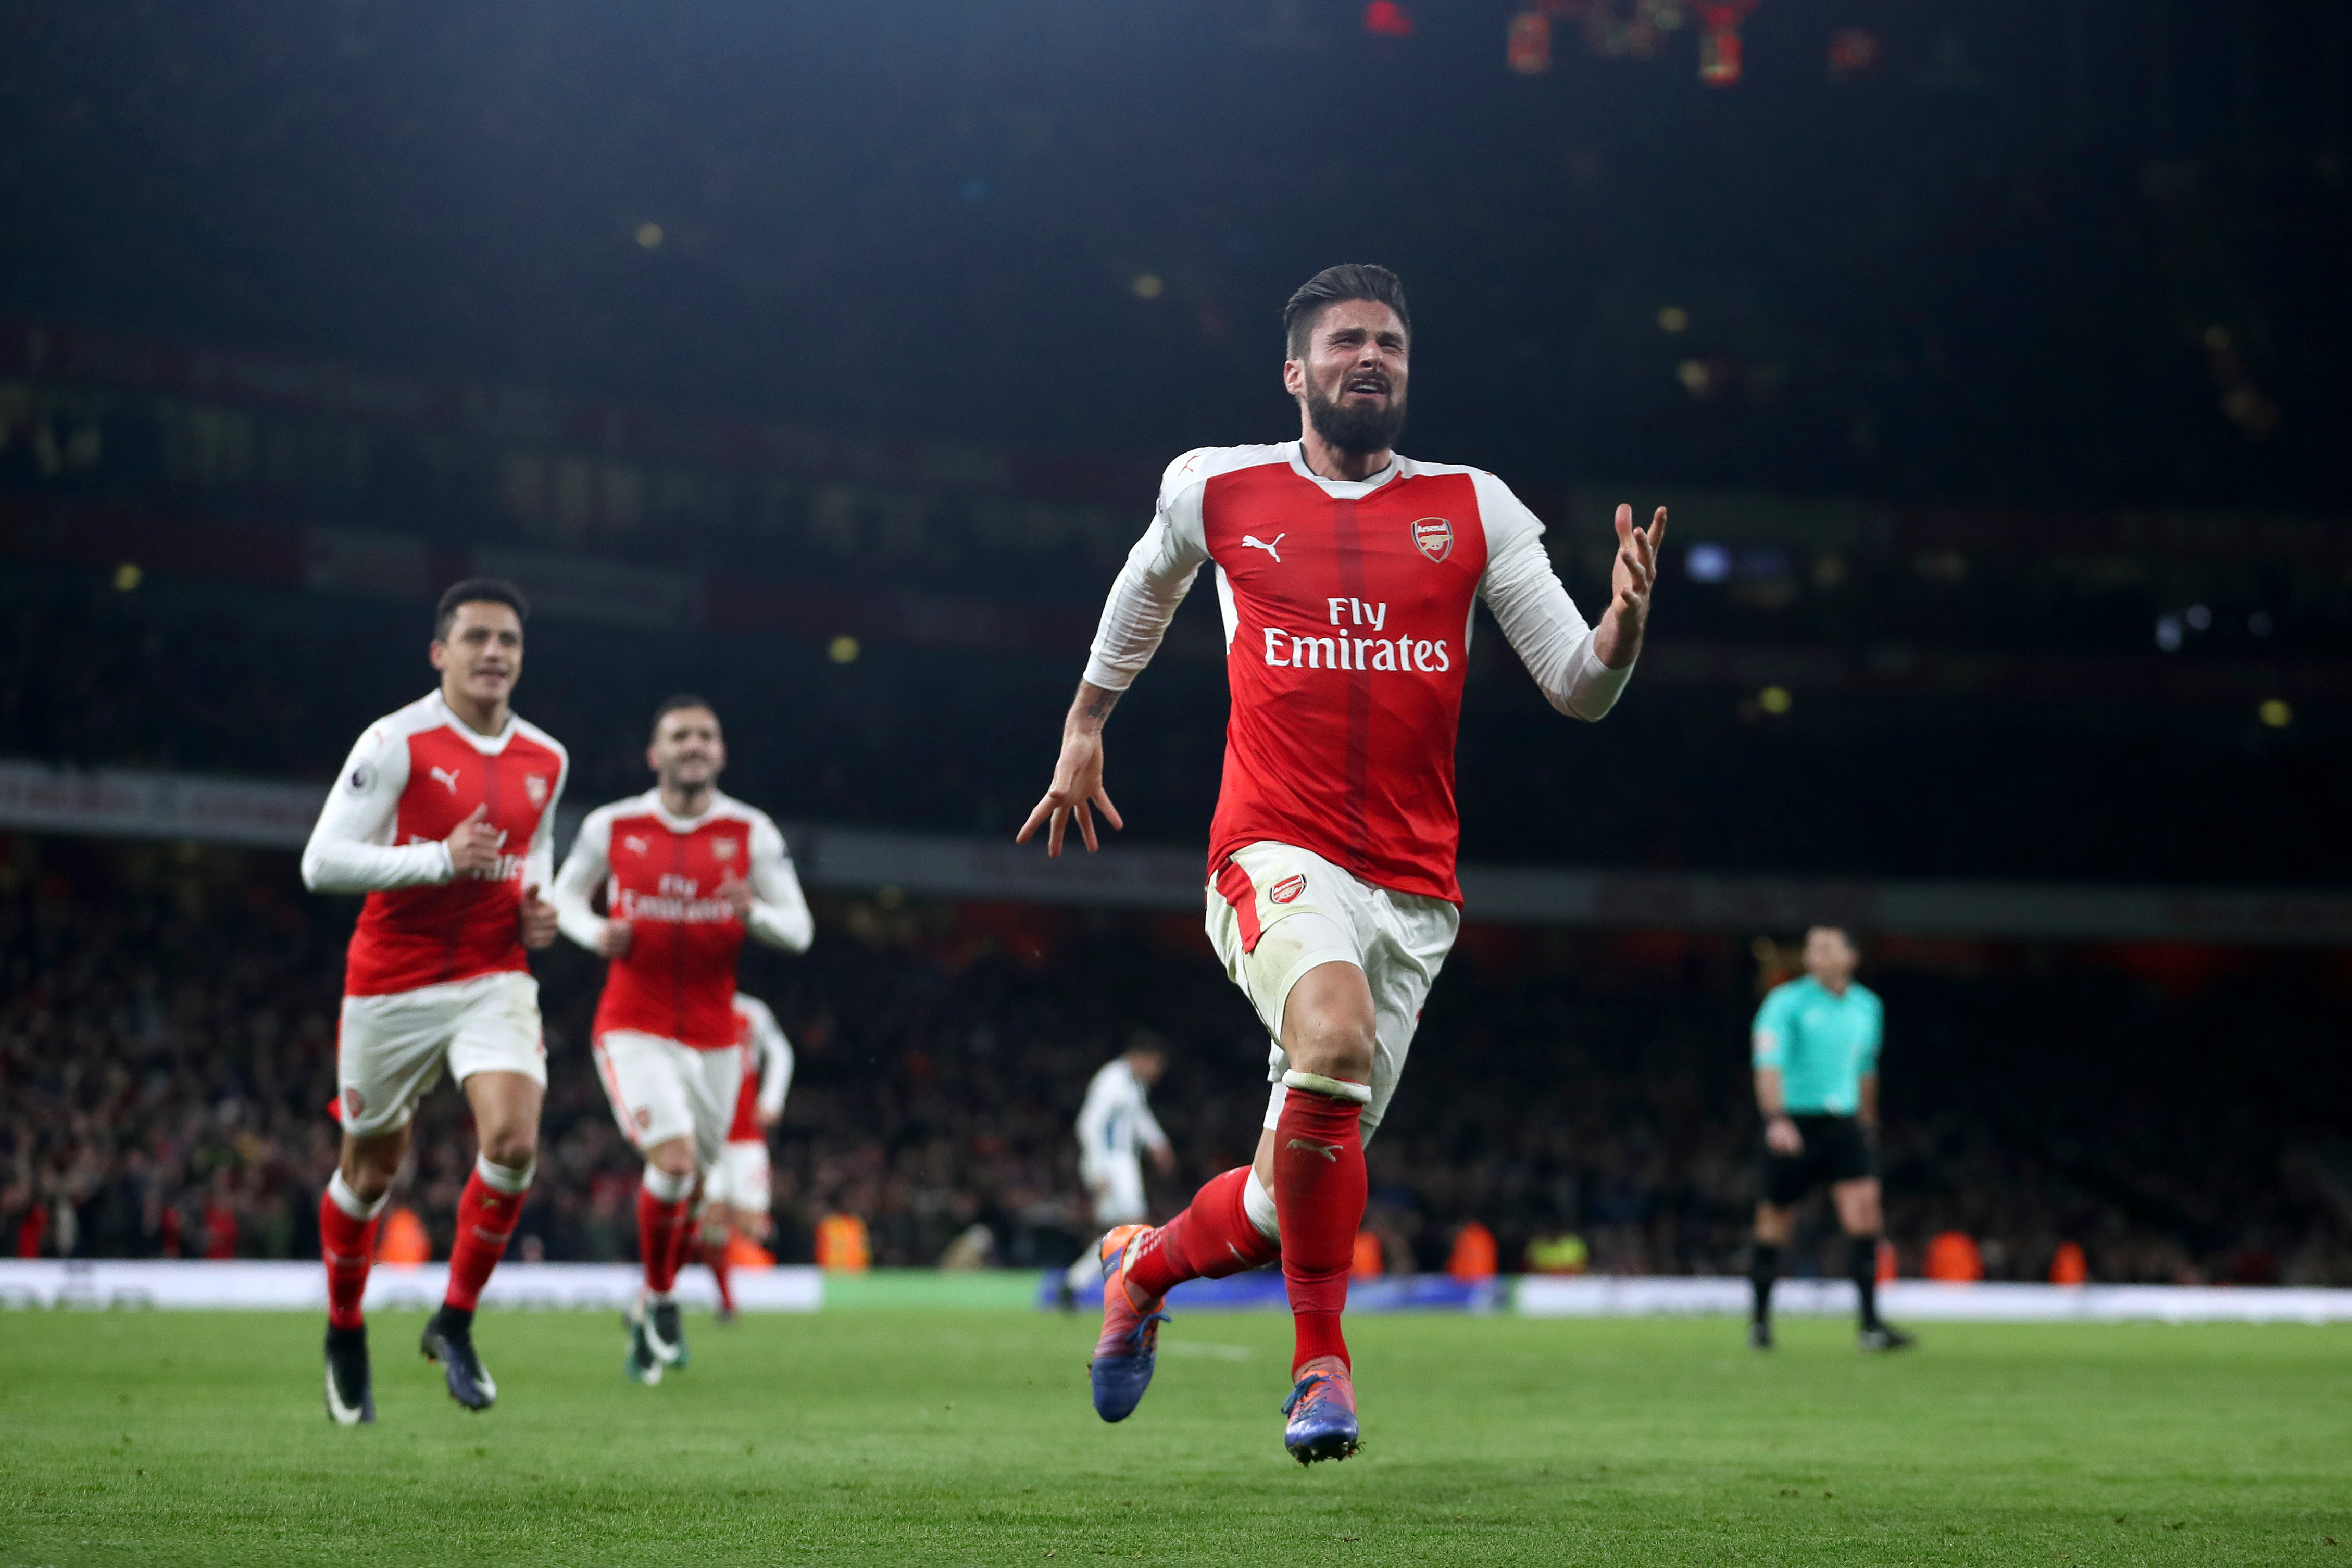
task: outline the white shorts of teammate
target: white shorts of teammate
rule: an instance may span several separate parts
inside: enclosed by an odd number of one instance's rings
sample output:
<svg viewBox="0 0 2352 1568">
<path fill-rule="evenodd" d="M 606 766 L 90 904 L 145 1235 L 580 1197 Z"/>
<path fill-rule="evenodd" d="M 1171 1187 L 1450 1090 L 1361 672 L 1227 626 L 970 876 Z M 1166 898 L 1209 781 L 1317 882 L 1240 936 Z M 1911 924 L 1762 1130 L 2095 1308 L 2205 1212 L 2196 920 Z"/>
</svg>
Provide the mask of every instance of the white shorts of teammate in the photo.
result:
<svg viewBox="0 0 2352 1568">
<path fill-rule="evenodd" d="M 739 1049 L 698 1050 L 679 1042 L 634 1031 L 615 1030 L 597 1036 L 593 1046 L 599 1071 L 621 1130 L 642 1153 L 682 1136 L 694 1142 L 698 1169 L 708 1174 L 719 1166 L 738 1102 L 744 1055 Z"/>
<path fill-rule="evenodd" d="M 1083 1163 L 1080 1174 L 1092 1200 L 1094 1219 L 1098 1229 L 1105 1230 L 1119 1225 L 1148 1221 L 1149 1209 L 1140 1160 L 1131 1155 L 1124 1158 L 1107 1159 L 1099 1163 Z"/>
<path fill-rule="evenodd" d="M 1249 877 L 1260 936 L 1253 951 L 1244 953 L 1241 915 L 1213 885 L 1207 893 L 1206 932 L 1229 975 L 1248 997 L 1272 1038 L 1268 1073 L 1273 1088 L 1263 1125 L 1275 1128 L 1287 1092 L 1280 1081 L 1290 1063 L 1279 1042 L 1286 998 L 1301 977 L 1324 963 L 1356 964 L 1365 974 L 1375 1010 L 1376 1034 L 1370 1100 L 1361 1114 L 1361 1134 L 1368 1143 L 1381 1121 L 1402 1071 L 1423 1004 L 1457 935 L 1460 911 L 1446 900 L 1389 891 L 1367 883 L 1306 849 L 1264 841 L 1236 852 L 1232 859 Z"/>
<path fill-rule="evenodd" d="M 771 1209 L 772 1191 L 770 1153 L 766 1141 L 733 1140 L 725 1143 L 717 1165 L 705 1179 L 705 1199 L 709 1204 L 726 1206 L 745 1213 L 766 1214 Z"/>
<path fill-rule="evenodd" d="M 528 972 L 501 971 L 407 991 L 342 998 L 338 1041 L 338 1075 L 342 1126 L 347 1133 L 364 1137 L 406 1125 L 417 1103 L 448 1070 L 460 1083 L 478 1071 L 499 1071 L 522 1074 L 544 1088 L 547 1080 L 538 983 Z"/>
</svg>

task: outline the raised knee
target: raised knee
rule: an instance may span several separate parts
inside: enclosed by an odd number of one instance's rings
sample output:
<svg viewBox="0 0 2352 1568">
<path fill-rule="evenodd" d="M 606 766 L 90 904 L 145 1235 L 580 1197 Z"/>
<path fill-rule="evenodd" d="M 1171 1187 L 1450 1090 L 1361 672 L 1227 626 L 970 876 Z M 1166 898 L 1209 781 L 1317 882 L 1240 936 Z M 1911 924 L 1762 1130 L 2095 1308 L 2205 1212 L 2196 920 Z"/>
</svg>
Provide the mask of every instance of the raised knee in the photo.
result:
<svg viewBox="0 0 2352 1568">
<path fill-rule="evenodd" d="M 502 1129 L 497 1129 L 486 1134 L 481 1141 L 480 1155 L 491 1164 L 512 1170 L 520 1170 L 531 1166 L 535 1157 L 535 1140 L 526 1133 Z"/>
</svg>

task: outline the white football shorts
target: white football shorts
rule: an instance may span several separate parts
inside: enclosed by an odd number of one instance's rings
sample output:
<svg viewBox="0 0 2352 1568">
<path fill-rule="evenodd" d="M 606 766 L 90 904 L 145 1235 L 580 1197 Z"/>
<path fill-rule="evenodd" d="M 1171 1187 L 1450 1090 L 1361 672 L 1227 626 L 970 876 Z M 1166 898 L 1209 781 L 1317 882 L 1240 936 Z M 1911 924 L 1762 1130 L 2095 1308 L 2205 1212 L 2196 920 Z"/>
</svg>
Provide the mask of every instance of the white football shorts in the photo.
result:
<svg viewBox="0 0 2352 1568">
<path fill-rule="evenodd" d="M 772 1208 L 770 1150 L 765 1141 L 733 1140 L 724 1143 L 718 1164 L 705 1177 L 705 1198 L 708 1203 L 725 1205 L 740 1211 L 765 1214 Z"/>
<path fill-rule="evenodd" d="M 1268 1075 L 1273 1086 L 1264 1126 L 1275 1127 L 1287 1092 L 1280 1081 L 1290 1063 L 1279 1041 L 1289 992 L 1302 976 L 1323 963 L 1342 962 L 1357 965 L 1366 977 L 1375 1009 L 1376 1035 L 1370 1101 L 1361 1114 L 1361 1134 L 1368 1143 L 1382 1120 L 1402 1072 L 1423 1004 L 1459 931 L 1459 910 L 1444 899 L 1390 891 L 1362 881 L 1311 852 L 1274 841 L 1259 841 L 1234 852 L 1231 862 L 1246 874 L 1248 915 L 1216 885 L 1206 890 L 1206 932 L 1230 976 L 1249 998 L 1272 1038 Z M 1248 926 L 1255 928 L 1256 941 L 1244 950 Z"/>
<path fill-rule="evenodd" d="M 1098 1227 L 1106 1230 L 1118 1225 L 1145 1222 L 1150 1216 L 1140 1160 L 1131 1155 L 1122 1159 L 1108 1159 L 1100 1164 L 1082 1165 L 1081 1174 L 1092 1201 L 1094 1220 Z"/>
<path fill-rule="evenodd" d="M 478 1071 L 515 1071 L 544 1087 L 547 1082 L 538 982 L 525 971 L 499 971 L 462 980 L 382 995 L 343 997 L 338 1035 L 338 1078 L 342 1127 L 354 1135 L 373 1135 L 407 1124 L 419 1100 L 438 1082 L 446 1067 L 460 1083 Z"/>
<path fill-rule="evenodd" d="M 698 1050 L 676 1041 L 630 1030 L 611 1030 L 594 1037 L 593 1054 L 618 1125 L 640 1152 L 683 1136 L 694 1141 L 698 1167 L 707 1175 L 717 1167 L 732 1123 L 740 1084 L 744 1053 L 736 1048 Z"/>
</svg>

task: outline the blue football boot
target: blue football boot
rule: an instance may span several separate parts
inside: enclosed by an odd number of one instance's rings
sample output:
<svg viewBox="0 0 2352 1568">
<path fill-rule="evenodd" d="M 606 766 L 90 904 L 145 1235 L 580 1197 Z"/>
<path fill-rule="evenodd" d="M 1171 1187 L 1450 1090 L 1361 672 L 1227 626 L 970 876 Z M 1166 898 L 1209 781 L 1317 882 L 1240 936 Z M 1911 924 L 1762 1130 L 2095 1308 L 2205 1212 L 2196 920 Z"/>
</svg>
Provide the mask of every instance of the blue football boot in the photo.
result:
<svg viewBox="0 0 2352 1568">
<path fill-rule="evenodd" d="M 1303 1466 L 1323 1459 L 1342 1459 L 1360 1450 L 1360 1430 L 1350 1370 L 1335 1355 L 1314 1358 L 1302 1367 L 1296 1385 L 1281 1407 L 1287 1419 L 1284 1439 L 1286 1451 Z"/>
<path fill-rule="evenodd" d="M 1158 1325 L 1169 1320 L 1157 1297 L 1141 1309 L 1132 1303 L 1123 1276 L 1136 1251 L 1135 1243 L 1151 1228 L 1139 1224 L 1116 1227 L 1104 1236 L 1097 1249 L 1105 1278 L 1103 1328 L 1089 1365 L 1094 1407 L 1105 1422 L 1122 1421 L 1134 1411 L 1149 1385 L 1155 1367 Z"/>
</svg>

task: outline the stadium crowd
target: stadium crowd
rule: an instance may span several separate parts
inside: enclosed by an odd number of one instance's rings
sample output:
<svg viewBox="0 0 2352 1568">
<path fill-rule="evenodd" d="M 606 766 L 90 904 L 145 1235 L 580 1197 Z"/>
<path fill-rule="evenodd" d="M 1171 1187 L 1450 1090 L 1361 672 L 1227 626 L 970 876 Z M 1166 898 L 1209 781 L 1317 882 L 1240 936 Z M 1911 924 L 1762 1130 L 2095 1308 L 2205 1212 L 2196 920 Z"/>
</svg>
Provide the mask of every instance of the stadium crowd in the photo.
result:
<svg viewBox="0 0 2352 1568">
<path fill-rule="evenodd" d="M 2140 948 L 2055 954 L 1885 944 L 1867 977 L 1889 1000 L 1886 1160 L 1891 1228 L 1908 1274 L 1933 1232 L 1956 1228 L 1978 1239 L 1990 1277 L 2042 1278 L 2060 1242 L 2079 1242 L 2097 1280 L 2352 1283 L 2352 1217 L 2323 1112 L 2347 1086 L 2309 1076 L 2347 977 L 2340 960 Z M 350 904 L 302 895 L 287 856 L 16 837 L 0 854 L 0 1238 L 18 1255 L 306 1258 L 315 1255 L 316 1195 L 333 1164 L 332 1028 Z M 1070 1124 L 1089 1072 L 1144 1024 L 1175 1042 L 1175 1064 L 1155 1098 L 1181 1164 L 1156 1198 L 1163 1211 L 1250 1147 L 1263 1103 L 1248 1085 L 1265 1046 L 1190 919 L 896 899 L 819 900 L 819 943 L 804 959 L 752 955 L 744 986 L 775 1004 L 802 1062 L 775 1148 L 779 1256 L 807 1260 L 821 1218 L 848 1212 L 868 1223 L 877 1263 L 929 1265 L 981 1226 L 993 1262 L 1045 1267 L 1068 1258 L 1084 1231 Z M 1725 1273 L 1739 1267 L 1755 1176 L 1744 1035 L 1760 962 L 1732 939 L 1472 925 L 1433 1000 L 1391 1122 L 1371 1148 L 1371 1229 L 1392 1270 L 1441 1268 L 1462 1224 L 1488 1226 L 1513 1269 L 1534 1242 L 1577 1234 L 1602 1272 Z M 635 1168 L 586 1061 L 595 964 L 564 946 L 541 957 L 551 1071 L 542 1174 L 514 1244 L 520 1257 L 618 1260 L 633 1255 Z M 445 1256 L 469 1154 L 462 1100 L 446 1086 L 425 1101 L 415 1161 L 396 1189 Z M 2274 1066 L 2242 1060 L 2231 1115 L 2214 1119 L 2200 1089 L 2218 1030 L 2266 1038 Z M 1800 1234 L 1799 1271 L 1834 1238 Z M 2038 1065 L 2063 1051 L 2083 1069 L 2053 1075 Z"/>
</svg>

